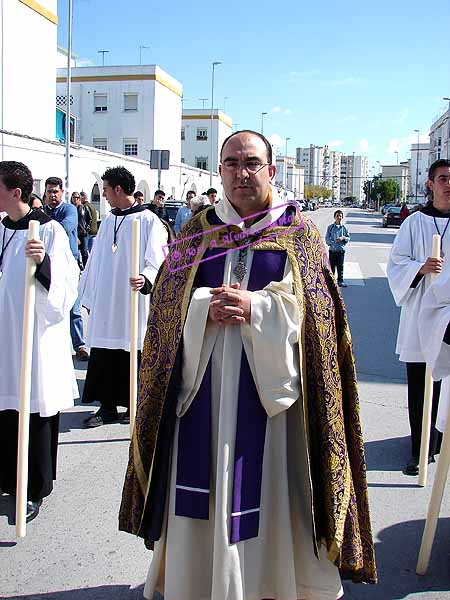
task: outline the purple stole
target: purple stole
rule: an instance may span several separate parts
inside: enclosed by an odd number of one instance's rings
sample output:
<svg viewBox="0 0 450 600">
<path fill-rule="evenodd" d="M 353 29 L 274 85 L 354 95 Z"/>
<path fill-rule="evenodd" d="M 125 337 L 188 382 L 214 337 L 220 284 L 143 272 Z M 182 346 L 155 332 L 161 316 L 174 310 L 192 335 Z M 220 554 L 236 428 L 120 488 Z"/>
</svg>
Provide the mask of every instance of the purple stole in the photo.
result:
<svg viewBox="0 0 450 600">
<path fill-rule="evenodd" d="M 267 414 L 260 401 L 244 349 L 241 358 L 237 414 L 230 535 L 231 544 L 258 536 L 264 449 L 267 420 Z M 211 367 L 209 363 L 199 390 L 186 413 L 180 419 L 178 443 L 175 515 L 207 520 L 209 516 L 209 498 L 211 475 Z M 252 291 L 261 290 L 272 281 L 279 281 L 283 278 L 286 259 L 286 253 L 282 251 L 257 250 L 254 254 L 247 290 Z M 224 270 L 225 256 L 200 263 L 196 278 L 195 287 L 216 287 L 221 285 Z M 205 258 L 218 252 L 207 250 Z"/>
</svg>

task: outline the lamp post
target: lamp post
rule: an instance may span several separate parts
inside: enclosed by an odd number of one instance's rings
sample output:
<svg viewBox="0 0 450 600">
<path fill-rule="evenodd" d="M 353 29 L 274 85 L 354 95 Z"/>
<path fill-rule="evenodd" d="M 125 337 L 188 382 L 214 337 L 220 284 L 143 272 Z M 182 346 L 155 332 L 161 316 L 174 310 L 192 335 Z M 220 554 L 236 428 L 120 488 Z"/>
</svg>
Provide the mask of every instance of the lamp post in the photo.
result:
<svg viewBox="0 0 450 600">
<path fill-rule="evenodd" d="M 109 50 L 101 50 L 97 52 L 100 54 L 102 54 L 102 66 L 105 66 L 105 54 L 109 53 Z"/>
<path fill-rule="evenodd" d="M 213 141 L 213 122 L 214 114 L 213 116 L 214 104 L 214 81 L 215 67 L 223 64 L 219 61 L 214 61 L 212 64 L 212 72 L 211 95 L 211 104 L 210 127 L 210 136 L 211 140 L 210 147 L 210 187 L 212 187 L 213 173 L 213 148 L 214 150 Z"/>
<path fill-rule="evenodd" d="M 264 116 L 268 114 L 267 112 L 262 112 L 261 115 L 261 133 L 263 136 L 264 132 Z"/>
<path fill-rule="evenodd" d="M 198 100 L 202 102 L 202 109 L 206 108 L 205 107 L 205 102 L 209 99 L 207 98 L 199 98 Z"/>
<path fill-rule="evenodd" d="M 142 65 L 142 50 L 146 49 L 150 49 L 150 47 L 149 46 L 141 45 L 139 47 L 139 65 Z"/>
<path fill-rule="evenodd" d="M 393 152 L 396 154 L 396 164 L 398 167 L 399 161 L 399 152 L 397 151 Z"/>
<path fill-rule="evenodd" d="M 231 98 L 226 96 L 224 97 L 223 106 L 223 112 L 226 113 L 226 101 Z"/>
<path fill-rule="evenodd" d="M 417 128 L 413 131 L 417 133 L 417 137 L 416 158 L 416 167 L 415 188 L 415 202 L 417 205 L 418 201 L 418 182 L 419 162 L 419 142 L 420 132 Z"/>
<path fill-rule="evenodd" d="M 65 165 L 66 169 L 65 178 L 65 201 L 69 204 L 69 190 L 70 168 L 70 108 L 71 86 L 71 66 L 72 44 L 73 9 L 73 0 L 69 0 L 68 29 L 68 45 L 67 68 L 66 104 L 65 142 Z"/>
<path fill-rule="evenodd" d="M 292 138 L 288 137 L 286 138 L 285 139 L 285 149 L 284 168 L 284 187 L 287 188 L 288 182 L 288 163 L 287 159 L 288 141 Z"/>
</svg>

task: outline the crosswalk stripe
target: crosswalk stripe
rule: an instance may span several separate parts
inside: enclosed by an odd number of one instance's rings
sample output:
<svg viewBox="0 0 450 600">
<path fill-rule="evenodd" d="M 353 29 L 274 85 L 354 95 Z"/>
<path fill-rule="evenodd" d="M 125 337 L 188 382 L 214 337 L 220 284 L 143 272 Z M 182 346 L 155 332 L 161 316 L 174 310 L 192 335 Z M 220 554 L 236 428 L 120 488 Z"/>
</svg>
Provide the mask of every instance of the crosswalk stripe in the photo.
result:
<svg viewBox="0 0 450 600">
<path fill-rule="evenodd" d="M 359 264 L 358 262 L 344 262 L 344 280 L 348 285 L 355 286 L 364 286 L 365 284 L 364 278 Z"/>
<path fill-rule="evenodd" d="M 378 263 L 379 266 L 383 272 L 386 277 L 387 275 L 387 263 L 383 262 L 384 263 Z"/>
</svg>

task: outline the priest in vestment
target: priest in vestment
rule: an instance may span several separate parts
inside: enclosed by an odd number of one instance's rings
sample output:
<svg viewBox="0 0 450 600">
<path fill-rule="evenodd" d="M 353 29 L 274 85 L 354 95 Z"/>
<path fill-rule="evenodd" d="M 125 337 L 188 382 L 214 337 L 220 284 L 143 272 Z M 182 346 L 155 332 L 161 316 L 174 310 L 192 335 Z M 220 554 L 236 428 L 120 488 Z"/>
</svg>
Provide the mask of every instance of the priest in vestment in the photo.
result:
<svg viewBox="0 0 450 600">
<path fill-rule="evenodd" d="M 411 455 L 404 472 L 408 475 L 417 475 L 420 453 L 426 362 L 419 337 L 418 320 L 423 298 L 431 282 L 431 273 L 441 273 L 444 257 L 450 255 L 450 199 L 448 183 L 450 160 L 440 159 L 430 166 L 428 177 L 428 187 L 432 200 L 423 209 L 412 214 L 403 222 L 393 244 L 387 267 L 388 281 L 397 306 L 401 307 L 400 321 L 396 349 L 400 361 L 406 362 L 408 386 L 408 406 L 411 435 Z M 441 437 L 435 428 L 436 417 L 439 399 L 440 381 L 435 381 L 433 395 L 432 425 L 429 450 L 429 462 L 434 461 L 434 455 L 439 452 Z M 434 234 L 441 235 L 442 258 L 432 258 L 432 239 Z"/>
<path fill-rule="evenodd" d="M 313 224 L 299 215 L 293 205 L 282 205 L 271 185 L 276 173 L 269 141 L 258 132 L 244 131 L 233 134 L 223 143 L 220 168 L 225 196 L 221 202 L 203 211 L 183 227 L 155 283 L 140 373 L 138 409 L 119 517 L 120 529 L 143 537 L 153 554 L 143 595 L 150 600 L 157 589 L 168 600 L 322 600 L 342 597 L 341 576 L 360 582 L 377 582 L 369 513 L 364 454 L 351 339 L 343 303 L 331 273 L 320 236 Z"/>
<path fill-rule="evenodd" d="M 119 421 L 118 405 L 128 409 L 121 417 L 123 423 L 129 423 L 130 336 L 130 285 L 139 295 L 138 348 L 142 348 L 146 327 L 152 285 L 164 257 L 163 247 L 167 242 L 167 234 L 159 219 L 133 198 L 135 183 L 133 175 L 122 166 L 106 170 L 102 178 L 104 194 L 112 209 L 103 219 L 92 250 L 80 280 L 79 291 L 81 302 L 89 311 L 87 343 L 91 350 L 82 399 L 83 403 L 100 402 L 101 406 L 95 414 L 84 420 L 85 427 L 92 428 Z M 136 220 L 140 223 L 139 274 L 137 278 L 130 279 L 131 261 L 132 223 Z"/>
<path fill-rule="evenodd" d="M 0 224 L 0 483 L 0 490 L 4 493 L 15 495 L 16 490 L 20 379 L 26 257 L 32 257 L 36 262 L 36 291 L 30 410 L 29 464 L 27 500 L 27 521 L 37 516 L 43 498 L 52 492 L 56 471 L 59 425 L 59 412 L 72 406 L 78 394 L 70 347 L 69 314 L 77 295 L 79 269 L 71 252 L 67 236 L 61 225 L 47 216 L 43 211 L 31 209 L 27 204 L 33 188 L 33 176 L 25 164 L 4 160 L 0 165 L 0 211 L 7 211 Z M 28 241 L 28 228 L 31 219 L 39 221 L 39 241 Z"/>
</svg>

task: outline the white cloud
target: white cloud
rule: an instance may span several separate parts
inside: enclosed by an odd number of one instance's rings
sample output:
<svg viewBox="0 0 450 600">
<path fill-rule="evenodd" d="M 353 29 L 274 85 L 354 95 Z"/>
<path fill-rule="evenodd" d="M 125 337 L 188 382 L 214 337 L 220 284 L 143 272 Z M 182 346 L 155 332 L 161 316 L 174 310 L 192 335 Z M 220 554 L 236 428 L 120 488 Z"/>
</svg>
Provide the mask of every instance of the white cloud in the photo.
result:
<svg viewBox="0 0 450 600">
<path fill-rule="evenodd" d="M 369 149 L 369 143 L 367 139 L 364 138 L 360 140 L 359 145 L 360 150 L 364 151 L 368 151 Z"/>
<path fill-rule="evenodd" d="M 333 139 L 327 143 L 327 145 L 329 148 L 338 147 L 342 146 L 344 144 L 343 140 L 337 139 Z"/>
<path fill-rule="evenodd" d="M 402 145 L 400 139 L 396 138 L 392 138 L 389 142 L 388 147 L 386 151 L 388 153 L 393 154 L 400 151 L 401 145 Z"/>
<path fill-rule="evenodd" d="M 274 113 L 278 113 L 282 111 L 280 110 L 282 110 L 280 106 L 274 106 L 273 108 L 272 106 L 271 112 Z"/>
<path fill-rule="evenodd" d="M 274 148 L 277 149 L 284 147 L 285 142 L 285 138 L 281 137 L 279 134 L 275 133 L 268 137 L 269 141 Z"/>
<path fill-rule="evenodd" d="M 340 123 L 353 122 L 358 120 L 358 118 L 356 115 L 350 114 L 351 115 L 347 115 L 339 119 L 338 118 L 338 123 Z"/>
<path fill-rule="evenodd" d="M 289 73 L 289 77 L 290 81 L 297 81 L 316 76 L 320 74 L 320 71 L 317 69 L 311 69 L 313 70 L 299 71 L 292 71 Z"/>
<path fill-rule="evenodd" d="M 292 110 L 288 108 L 285 108 L 287 109 L 283 109 L 285 110 L 283 111 L 285 115 L 290 115 L 292 114 Z"/>
</svg>

